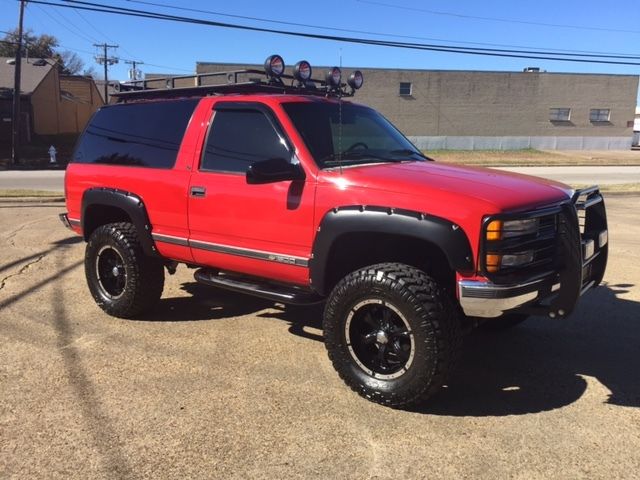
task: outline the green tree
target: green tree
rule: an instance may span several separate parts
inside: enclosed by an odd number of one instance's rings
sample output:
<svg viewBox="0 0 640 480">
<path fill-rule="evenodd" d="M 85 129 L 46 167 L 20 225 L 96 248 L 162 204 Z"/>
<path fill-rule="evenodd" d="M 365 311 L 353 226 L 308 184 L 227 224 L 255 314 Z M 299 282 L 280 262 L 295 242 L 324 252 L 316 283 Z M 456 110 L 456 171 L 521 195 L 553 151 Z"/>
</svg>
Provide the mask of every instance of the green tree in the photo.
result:
<svg viewBox="0 0 640 480">
<path fill-rule="evenodd" d="M 59 43 L 56 37 L 47 34 L 37 35 L 31 30 L 27 29 L 23 34 L 24 43 L 23 48 L 23 55 L 33 58 L 45 58 L 52 59 L 56 61 L 62 73 L 74 75 L 84 73 L 93 74 L 93 68 L 86 69 L 84 63 L 77 54 L 69 51 L 59 51 Z M 0 43 L 0 57 L 15 57 L 17 48 L 18 38 L 18 33 L 16 29 L 7 33 Z"/>
</svg>

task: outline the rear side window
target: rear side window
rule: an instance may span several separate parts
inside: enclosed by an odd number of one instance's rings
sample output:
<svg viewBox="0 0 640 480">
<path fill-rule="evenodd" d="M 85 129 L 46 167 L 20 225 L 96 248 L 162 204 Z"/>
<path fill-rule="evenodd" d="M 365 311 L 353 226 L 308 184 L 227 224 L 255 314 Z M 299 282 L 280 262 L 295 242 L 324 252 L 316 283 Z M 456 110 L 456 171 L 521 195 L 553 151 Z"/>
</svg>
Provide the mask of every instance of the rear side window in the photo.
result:
<svg viewBox="0 0 640 480">
<path fill-rule="evenodd" d="M 291 154 L 283 137 L 263 112 L 250 109 L 226 109 L 216 111 L 210 129 L 201 165 L 201 170 L 241 173 L 245 173 L 250 165 L 258 161 L 276 158 L 283 158 L 290 161 Z"/>
<path fill-rule="evenodd" d="M 83 134 L 75 151 L 73 161 L 80 163 L 91 163 L 121 165 L 168 169 L 173 167 L 184 134 L 192 114 L 198 102 L 197 100 L 166 101 L 162 102 L 118 105 L 103 108 L 96 113 Z"/>
</svg>

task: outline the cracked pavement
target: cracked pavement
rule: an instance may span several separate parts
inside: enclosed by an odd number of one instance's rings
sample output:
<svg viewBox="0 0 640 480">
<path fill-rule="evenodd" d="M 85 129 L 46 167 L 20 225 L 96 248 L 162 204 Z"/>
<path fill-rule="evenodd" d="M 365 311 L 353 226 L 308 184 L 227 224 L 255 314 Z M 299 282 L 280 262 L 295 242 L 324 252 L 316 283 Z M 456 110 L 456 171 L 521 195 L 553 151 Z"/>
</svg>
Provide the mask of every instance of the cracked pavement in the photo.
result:
<svg viewBox="0 0 640 480">
<path fill-rule="evenodd" d="M 191 271 L 182 266 L 169 277 L 159 308 L 139 321 L 110 318 L 95 305 L 86 287 L 82 265 L 85 245 L 59 224 L 60 205 L 0 205 L 0 478 L 376 478 L 637 478 L 640 466 L 640 226 L 639 197 L 608 197 L 611 250 L 605 285 L 584 297 L 573 317 L 563 321 L 534 317 L 519 327 L 502 334 L 474 334 L 466 338 L 460 366 L 442 394 L 417 411 L 396 411 L 367 402 L 345 387 L 332 368 L 321 343 L 320 308 L 286 308 L 261 300 L 195 285 Z"/>
</svg>

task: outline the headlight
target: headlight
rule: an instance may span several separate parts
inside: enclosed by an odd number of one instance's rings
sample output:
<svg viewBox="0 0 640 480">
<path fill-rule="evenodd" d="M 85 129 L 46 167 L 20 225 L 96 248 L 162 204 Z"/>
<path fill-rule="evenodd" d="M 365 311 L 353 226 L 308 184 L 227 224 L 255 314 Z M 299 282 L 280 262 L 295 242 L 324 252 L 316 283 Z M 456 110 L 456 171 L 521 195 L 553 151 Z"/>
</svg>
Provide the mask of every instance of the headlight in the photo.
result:
<svg viewBox="0 0 640 480">
<path fill-rule="evenodd" d="M 485 224 L 485 248 L 484 263 L 487 273 L 498 273 L 504 270 L 509 270 L 520 267 L 525 267 L 535 261 L 536 254 L 534 249 L 523 250 L 518 248 L 518 237 L 522 237 L 527 243 L 536 238 L 540 228 L 540 218 L 532 218 L 508 220 L 492 220 Z"/>
<path fill-rule="evenodd" d="M 487 225 L 486 232 L 486 240 L 499 240 L 521 236 L 525 235 L 534 234 L 539 230 L 539 218 L 530 218 L 532 219 L 514 220 L 503 221 L 501 220 L 493 220 Z"/>
<path fill-rule="evenodd" d="M 485 256 L 485 263 L 487 270 L 492 273 L 498 272 L 501 268 L 518 267 L 533 262 L 535 254 L 534 251 L 527 251 L 511 254 L 502 254 L 490 253 Z"/>
</svg>

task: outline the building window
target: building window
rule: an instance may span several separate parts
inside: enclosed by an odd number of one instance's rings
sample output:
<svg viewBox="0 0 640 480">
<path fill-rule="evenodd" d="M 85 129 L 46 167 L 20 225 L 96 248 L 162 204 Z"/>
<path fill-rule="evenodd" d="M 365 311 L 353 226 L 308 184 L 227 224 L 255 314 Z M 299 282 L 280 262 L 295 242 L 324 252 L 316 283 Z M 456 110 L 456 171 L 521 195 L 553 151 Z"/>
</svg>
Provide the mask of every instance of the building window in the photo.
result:
<svg viewBox="0 0 640 480">
<path fill-rule="evenodd" d="M 591 109 L 590 112 L 590 121 L 593 122 L 609 122 L 610 120 L 610 109 Z"/>
<path fill-rule="evenodd" d="M 411 96 L 412 94 L 412 83 L 410 82 L 400 82 L 399 89 L 399 95 L 402 96 Z"/>
<path fill-rule="evenodd" d="M 571 108 L 550 108 L 549 117 L 550 121 L 562 121 L 566 122 L 570 121 L 571 112 Z"/>
</svg>

